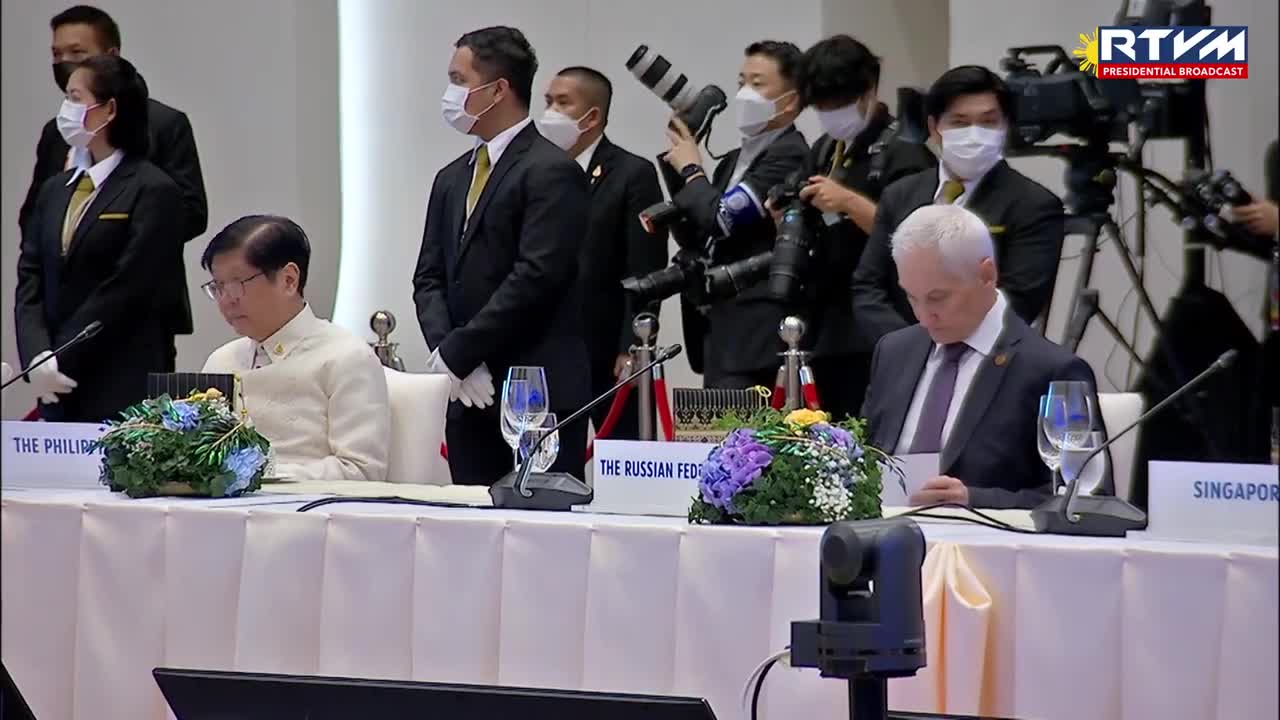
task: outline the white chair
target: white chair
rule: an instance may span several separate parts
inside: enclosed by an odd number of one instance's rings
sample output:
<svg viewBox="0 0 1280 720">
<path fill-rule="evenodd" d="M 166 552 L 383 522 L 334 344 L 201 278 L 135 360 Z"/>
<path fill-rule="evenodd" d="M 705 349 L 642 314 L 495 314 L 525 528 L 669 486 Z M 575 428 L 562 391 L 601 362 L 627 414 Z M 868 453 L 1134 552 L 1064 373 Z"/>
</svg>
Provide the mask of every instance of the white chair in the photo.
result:
<svg viewBox="0 0 1280 720">
<path fill-rule="evenodd" d="M 1103 423 L 1109 437 L 1113 436 L 1137 420 L 1144 410 L 1142 395 L 1137 393 L 1099 393 L 1099 402 Z M 1142 428 L 1137 428 L 1110 446 L 1113 479 L 1116 496 L 1127 501 L 1131 491 L 1134 460 L 1138 436 Z"/>
<path fill-rule="evenodd" d="M 446 411 L 449 399 L 449 380 L 447 375 L 408 373 L 384 367 L 391 407 L 391 436 L 388 475 L 389 482 L 440 485 L 452 484 L 447 463 L 439 452 L 445 436 Z"/>
</svg>

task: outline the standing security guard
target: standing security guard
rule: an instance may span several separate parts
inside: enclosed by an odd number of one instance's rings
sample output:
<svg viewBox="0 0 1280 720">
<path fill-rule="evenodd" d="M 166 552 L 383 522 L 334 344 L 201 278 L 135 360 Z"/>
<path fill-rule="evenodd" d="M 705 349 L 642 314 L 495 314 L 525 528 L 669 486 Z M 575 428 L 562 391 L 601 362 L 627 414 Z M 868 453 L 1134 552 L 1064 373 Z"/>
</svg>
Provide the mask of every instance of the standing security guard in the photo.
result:
<svg viewBox="0 0 1280 720">
<path fill-rule="evenodd" d="M 895 119 L 877 96 L 881 62 L 864 44 L 846 35 L 837 35 L 815 44 L 802 56 L 797 83 L 802 103 L 814 107 L 823 133 L 809 154 L 809 182 L 799 195 L 824 214 L 824 226 L 816 230 L 821 235 L 809 285 L 808 331 L 802 347 L 813 353 L 811 363 L 822 407 L 836 419 L 858 414 L 868 381 L 872 346 L 864 344 L 855 329 L 850 283 L 873 223 L 880 191 L 895 180 L 936 166 L 936 159 L 926 146 L 900 139 L 902 119 Z"/>
</svg>

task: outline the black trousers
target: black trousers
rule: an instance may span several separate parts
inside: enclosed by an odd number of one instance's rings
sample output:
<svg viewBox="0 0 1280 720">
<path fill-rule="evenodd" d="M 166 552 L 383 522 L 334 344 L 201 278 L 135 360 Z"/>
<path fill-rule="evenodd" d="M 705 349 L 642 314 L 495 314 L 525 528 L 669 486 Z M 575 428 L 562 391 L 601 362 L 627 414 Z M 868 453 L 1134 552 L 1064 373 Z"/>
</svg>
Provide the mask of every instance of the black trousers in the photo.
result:
<svg viewBox="0 0 1280 720">
<path fill-rule="evenodd" d="M 458 401 L 450 402 L 447 413 L 446 438 L 449 465 L 453 484 L 464 485 L 491 485 L 515 468 L 513 451 L 502 437 L 500 407 L 498 403 L 484 409 L 468 408 Z M 581 480 L 584 476 L 587 430 L 588 419 L 584 418 L 558 430 L 560 446 L 556 461 L 548 472 L 566 472 Z M 555 411 L 560 418 L 567 417 L 574 409 Z"/>
</svg>

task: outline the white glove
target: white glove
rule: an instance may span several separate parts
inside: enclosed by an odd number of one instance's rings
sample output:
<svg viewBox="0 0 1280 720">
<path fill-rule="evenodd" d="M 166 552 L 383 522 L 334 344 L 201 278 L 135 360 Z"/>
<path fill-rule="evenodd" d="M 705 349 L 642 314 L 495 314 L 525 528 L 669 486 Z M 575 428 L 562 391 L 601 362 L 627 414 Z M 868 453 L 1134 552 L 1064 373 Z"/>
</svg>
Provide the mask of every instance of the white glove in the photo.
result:
<svg viewBox="0 0 1280 720">
<path fill-rule="evenodd" d="M 463 380 L 461 392 L 469 396 L 475 407 L 486 408 L 494 404 L 495 389 L 492 376 L 485 363 L 481 363 L 468 377 Z"/>
<path fill-rule="evenodd" d="M 56 404 L 59 400 L 57 395 L 69 393 L 78 386 L 78 383 L 58 370 L 57 358 L 55 357 L 31 371 L 29 378 L 41 401 L 47 404 Z M 45 351 L 36 356 L 29 367 L 33 367 L 46 357 L 51 355 L 51 351 Z"/>
<path fill-rule="evenodd" d="M 450 401 L 461 401 L 466 407 L 478 406 L 478 392 L 474 396 L 464 380 L 460 378 L 448 367 L 440 356 L 437 348 L 432 354 L 428 362 L 427 373 L 447 375 L 450 381 Z M 492 390 L 490 390 L 490 404 L 492 400 Z M 479 368 L 471 374 L 475 375 Z"/>
</svg>

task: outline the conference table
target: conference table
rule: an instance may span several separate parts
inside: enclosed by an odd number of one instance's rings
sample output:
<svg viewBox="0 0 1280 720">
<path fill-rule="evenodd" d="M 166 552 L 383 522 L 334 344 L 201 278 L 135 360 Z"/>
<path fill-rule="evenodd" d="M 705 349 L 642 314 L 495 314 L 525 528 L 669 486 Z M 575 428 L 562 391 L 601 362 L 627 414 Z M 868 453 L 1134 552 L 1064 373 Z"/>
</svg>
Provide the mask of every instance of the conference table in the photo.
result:
<svg viewBox="0 0 1280 720">
<path fill-rule="evenodd" d="M 689 526 L 683 519 L 373 503 L 333 504 L 298 513 L 303 503 L 353 488 L 272 486 L 249 497 L 219 500 L 164 498 L 132 500 L 100 490 L 5 490 L 0 500 L 1 656 L 39 719 L 133 720 L 171 716 L 149 672 L 157 666 L 707 697 L 720 720 L 745 720 L 741 690 L 756 664 L 789 644 L 790 622 L 818 617 L 818 528 Z M 920 521 L 929 546 L 923 571 L 928 666 L 915 677 L 889 681 L 890 705 L 900 709 L 1027 718 L 1265 719 L 1278 717 L 1277 547 L 1170 542 L 1146 538 L 1106 539 L 1016 534 L 953 521 Z M 768 674 L 762 697 L 762 718 L 846 718 L 845 682 L 783 665 Z M 483 489 L 360 485 L 363 495 L 409 495 L 436 501 L 483 503 Z"/>
</svg>

